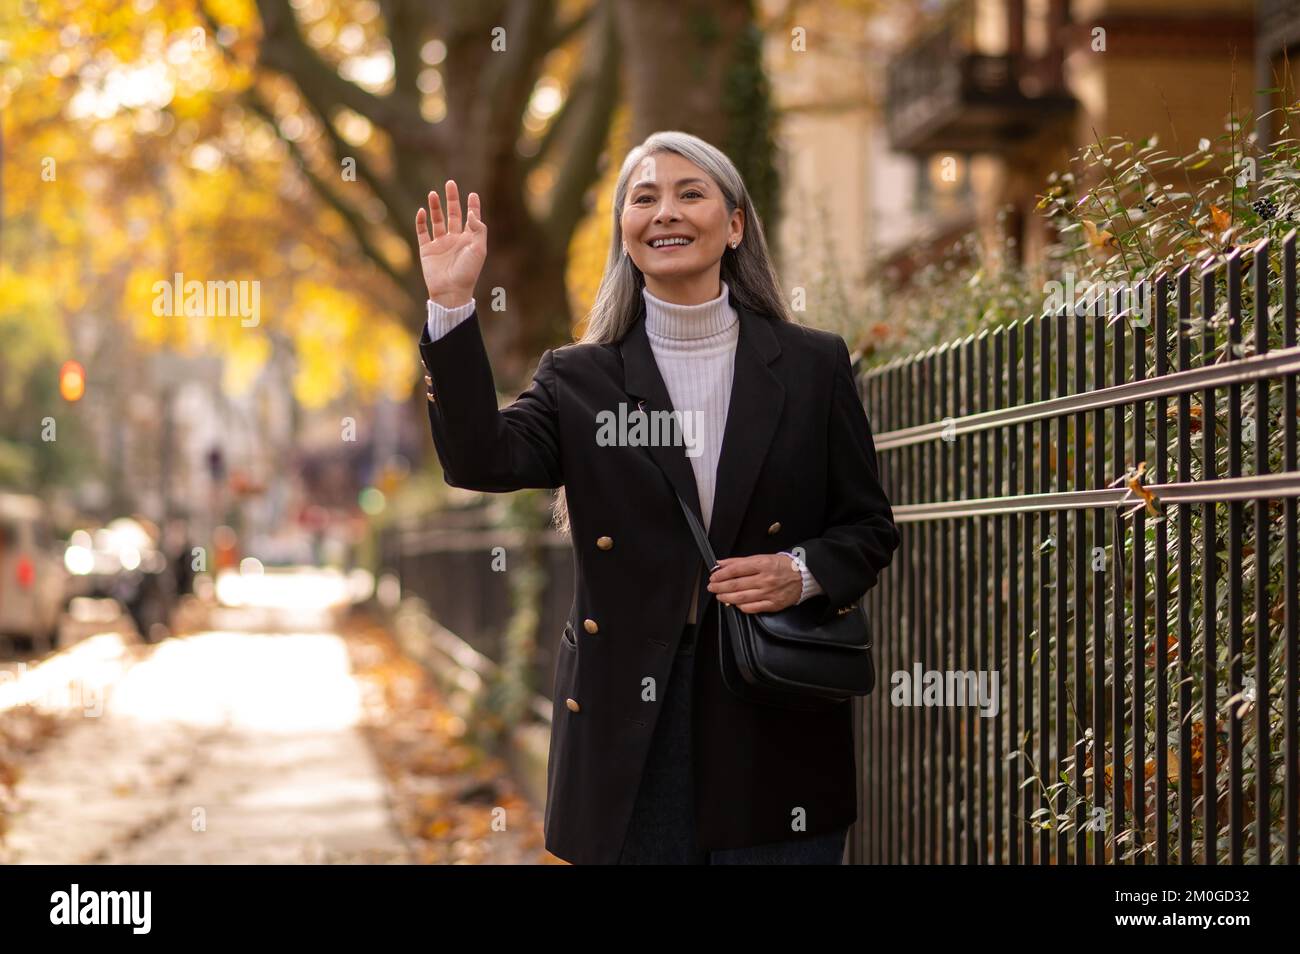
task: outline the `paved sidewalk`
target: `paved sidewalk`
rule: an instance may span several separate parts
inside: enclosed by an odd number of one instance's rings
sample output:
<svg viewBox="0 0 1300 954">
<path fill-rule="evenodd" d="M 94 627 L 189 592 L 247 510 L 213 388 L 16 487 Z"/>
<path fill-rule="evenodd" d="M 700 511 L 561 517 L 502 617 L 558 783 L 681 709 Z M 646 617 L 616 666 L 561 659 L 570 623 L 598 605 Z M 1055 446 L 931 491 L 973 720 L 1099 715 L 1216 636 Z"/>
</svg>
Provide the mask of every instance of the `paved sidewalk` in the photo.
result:
<svg viewBox="0 0 1300 954">
<path fill-rule="evenodd" d="M 334 634 L 269 634 L 210 632 L 166 641 L 125 672 L 107 694 L 102 716 L 84 717 L 27 763 L 17 789 L 19 804 L 0 863 L 153 863 L 176 864 L 272 863 L 409 863 L 409 849 L 395 825 L 378 765 L 360 731 L 361 697 L 342 638 Z"/>
</svg>

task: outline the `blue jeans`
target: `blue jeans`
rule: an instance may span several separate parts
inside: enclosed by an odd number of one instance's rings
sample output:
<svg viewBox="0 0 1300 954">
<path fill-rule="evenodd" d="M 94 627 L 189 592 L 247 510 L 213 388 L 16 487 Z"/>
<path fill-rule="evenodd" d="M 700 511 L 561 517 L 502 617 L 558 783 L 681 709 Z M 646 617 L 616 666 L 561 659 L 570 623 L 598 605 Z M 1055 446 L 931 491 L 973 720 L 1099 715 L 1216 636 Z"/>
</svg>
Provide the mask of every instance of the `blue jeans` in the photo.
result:
<svg viewBox="0 0 1300 954">
<path fill-rule="evenodd" d="M 683 636 L 684 649 L 676 654 L 633 811 L 618 864 L 842 864 L 848 830 L 848 826 L 833 832 L 807 835 L 793 832 L 788 840 L 747 847 L 715 850 L 700 849 L 696 835 L 691 768 L 691 686 L 695 658 L 693 640 L 686 646 L 689 632 Z"/>
</svg>

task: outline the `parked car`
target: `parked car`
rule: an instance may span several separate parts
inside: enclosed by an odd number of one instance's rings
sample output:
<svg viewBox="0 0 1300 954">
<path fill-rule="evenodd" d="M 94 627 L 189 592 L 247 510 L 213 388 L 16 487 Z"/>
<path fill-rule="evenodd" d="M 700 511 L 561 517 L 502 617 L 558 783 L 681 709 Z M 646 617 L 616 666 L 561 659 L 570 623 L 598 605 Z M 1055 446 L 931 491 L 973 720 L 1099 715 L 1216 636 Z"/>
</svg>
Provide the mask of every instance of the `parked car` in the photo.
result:
<svg viewBox="0 0 1300 954">
<path fill-rule="evenodd" d="M 94 531 L 78 530 L 71 535 L 65 558 L 68 570 L 73 573 L 70 590 L 78 596 L 116 599 L 131 616 L 142 638 L 148 642 L 156 642 L 168 635 L 177 597 L 177 582 L 174 570 L 160 546 L 156 530 L 140 520 L 124 517 L 115 519 Z"/>
<path fill-rule="evenodd" d="M 35 652 L 49 651 L 57 646 L 60 620 L 67 603 L 67 573 L 64 566 L 63 547 L 54 539 L 45 504 L 35 496 L 0 493 L 0 635 L 9 644 L 15 637 L 26 641 Z"/>
</svg>

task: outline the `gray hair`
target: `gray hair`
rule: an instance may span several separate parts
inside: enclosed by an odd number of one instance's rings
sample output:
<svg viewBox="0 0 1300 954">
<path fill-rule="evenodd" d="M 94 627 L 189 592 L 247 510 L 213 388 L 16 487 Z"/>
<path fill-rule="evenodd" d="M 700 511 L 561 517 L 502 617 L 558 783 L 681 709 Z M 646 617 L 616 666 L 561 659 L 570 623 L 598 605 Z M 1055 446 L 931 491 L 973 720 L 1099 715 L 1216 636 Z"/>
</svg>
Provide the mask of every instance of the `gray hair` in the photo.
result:
<svg viewBox="0 0 1300 954">
<path fill-rule="evenodd" d="M 726 245 L 720 264 L 720 276 L 738 303 L 750 310 L 784 322 L 792 320 L 785 303 L 759 217 L 738 169 L 726 154 L 702 139 L 683 131 L 658 131 L 628 152 L 620 170 L 612 203 L 613 230 L 604 273 L 579 343 L 612 343 L 621 340 L 639 317 L 645 278 L 629 256 L 622 252 L 621 217 L 633 171 L 649 156 L 665 152 L 676 153 L 705 171 L 721 190 L 729 216 L 738 207 L 744 211 L 744 235 L 736 249 Z M 553 507 L 553 523 L 560 532 L 567 534 L 570 530 L 566 495 L 563 487 L 558 490 Z"/>
</svg>

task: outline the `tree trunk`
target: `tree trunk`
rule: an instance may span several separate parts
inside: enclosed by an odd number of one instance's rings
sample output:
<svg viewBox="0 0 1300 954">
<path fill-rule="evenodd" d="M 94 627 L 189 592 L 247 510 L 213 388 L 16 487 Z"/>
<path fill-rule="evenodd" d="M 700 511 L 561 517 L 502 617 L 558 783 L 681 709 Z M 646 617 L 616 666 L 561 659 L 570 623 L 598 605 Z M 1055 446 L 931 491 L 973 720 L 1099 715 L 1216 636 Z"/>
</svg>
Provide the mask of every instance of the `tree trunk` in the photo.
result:
<svg viewBox="0 0 1300 954">
<path fill-rule="evenodd" d="M 749 0 L 614 0 L 624 65 L 633 139 L 638 142 L 657 130 L 683 130 L 720 145 L 730 129 L 723 84 L 735 61 L 734 40 L 753 21 Z"/>
<path fill-rule="evenodd" d="M 655 131 L 678 130 L 697 135 L 719 148 L 732 159 L 746 183 L 770 241 L 779 215 L 779 186 L 776 176 L 770 97 L 762 62 L 762 37 L 755 24 L 752 0 L 614 0 L 632 122 L 633 146 Z"/>
</svg>

